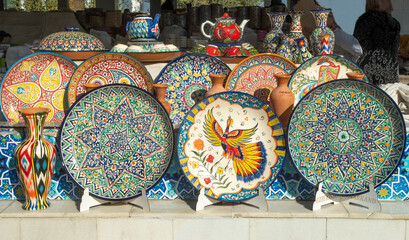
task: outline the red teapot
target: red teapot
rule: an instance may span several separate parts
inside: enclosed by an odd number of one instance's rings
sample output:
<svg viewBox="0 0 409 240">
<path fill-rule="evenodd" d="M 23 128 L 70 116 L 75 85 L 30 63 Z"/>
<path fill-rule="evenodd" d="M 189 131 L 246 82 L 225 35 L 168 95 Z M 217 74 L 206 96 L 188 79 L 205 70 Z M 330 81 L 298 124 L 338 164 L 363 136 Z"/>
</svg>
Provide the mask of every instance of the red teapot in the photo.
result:
<svg viewBox="0 0 409 240">
<path fill-rule="evenodd" d="M 229 17 L 228 13 L 224 13 L 223 17 L 217 18 L 215 23 L 208 20 L 202 23 L 201 27 L 201 31 L 204 36 L 209 39 L 213 42 L 229 44 L 233 44 L 238 42 L 242 38 L 245 25 L 246 25 L 249 20 L 246 19 L 242 21 L 240 25 L 236 25 L 235 19 Z M 207 34 L 204 29 L 207 24 L 211 25 L 210 34 Z"/>
</svg>

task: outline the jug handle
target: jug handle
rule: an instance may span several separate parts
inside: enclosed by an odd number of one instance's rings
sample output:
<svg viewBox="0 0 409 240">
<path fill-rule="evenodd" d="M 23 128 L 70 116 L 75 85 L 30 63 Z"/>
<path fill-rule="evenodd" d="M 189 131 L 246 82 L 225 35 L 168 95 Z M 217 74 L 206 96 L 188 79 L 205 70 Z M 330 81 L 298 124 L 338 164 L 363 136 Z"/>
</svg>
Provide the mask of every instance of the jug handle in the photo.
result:
<svg viewBox="0 0 409 240">
<path fill-rule="evenodd" d="M 210 39 L 211 37 L 211 35 L 210 34 L 206 34 L 204 30 L 204 26 L 207 24 L 210 24 L 212 26 L 216 25 L 212 22 L 208 20 L 206 20 L 206 21 L 202 23 L 201 28 L 201 32 L 205 37 Z"/>
</svg>

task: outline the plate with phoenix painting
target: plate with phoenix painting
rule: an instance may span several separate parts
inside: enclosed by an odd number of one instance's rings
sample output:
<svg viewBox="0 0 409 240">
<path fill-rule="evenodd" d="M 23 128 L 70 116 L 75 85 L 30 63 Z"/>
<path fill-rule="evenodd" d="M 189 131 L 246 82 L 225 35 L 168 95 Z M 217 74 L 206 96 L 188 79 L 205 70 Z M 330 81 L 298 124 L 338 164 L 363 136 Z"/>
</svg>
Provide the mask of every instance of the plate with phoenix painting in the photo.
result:
<svg viewBox="0 0 409 240">
<path fill-rule="evenodd" d="M 286 150 L 284 132 L 281 124 L 272 109 L 261 100 L 249 94 L 238 92 L 225 92 L 210 96 L 197 104 L 189 111 L 180 128 L 177 149 L 179 161 L 184 173 L 193 185 L 198 189 L 204 188 L 205 195 L 221 201 L 243 201 L 257 196 L 260 186 L 264 191 L 275 180 L 283 165 Z"/>
</svg>

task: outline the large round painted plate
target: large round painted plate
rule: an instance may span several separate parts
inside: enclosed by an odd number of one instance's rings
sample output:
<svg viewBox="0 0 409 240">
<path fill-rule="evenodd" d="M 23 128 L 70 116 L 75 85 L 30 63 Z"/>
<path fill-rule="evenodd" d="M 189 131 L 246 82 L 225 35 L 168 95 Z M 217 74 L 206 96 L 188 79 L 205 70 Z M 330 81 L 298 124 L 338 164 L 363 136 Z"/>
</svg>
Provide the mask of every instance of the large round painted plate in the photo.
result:
<svg viewBox="0 0 409 240">
<path fill-rule="evenodd" d="M 295 95 L 295 101 L 294 105 L 296 105 L 302 97 L 312 89 L 317 86 L 324 83 L 337 79 L 346 79 L 348 78 L 346 74 L 348 72 L 355 72 L 364 73 L 355 63 L 348 59 L 338 55 L 321 55 L 312 58 L 306 61 L 298 67 L 291 78 L 289 83 L 289 87 Z M 364 76 L 363 80 L 368 82 L 367 76 Z"/>
<path fill-rule="evenodd" d="M 231 70 L 224 62 L 217 58 L 206 54 L 185 54 L 168 63 L 162 70 L 156 78 L 155 83 L 162 83 L 170 85 L 165 95 L 165 99 L 171 104 L 171 110 L 170 117 L 174 125 L 180 125 L 188 111 L 195 105 L 195 103 L 203 99 L 206 92 L 212 85 L 209 75 L 212 74 L 223 74 L 227 76 Z"/>
<path fill-rule="evenodd" d="M 7 72 L 3 78 L 1 85 L 1 110 L 6 120 L 11 121 L 24 121 L 18 111 L 20 108 L 31 107 L 45 107 L 51 110 L 47 117 L 46 121 L 62 121 L 64 117 L 64 112 L 69 108 L 65 100 L 66 88 L 73 73 L 76 69 L 77 65 L 66 57 L 58 54 L 45 52 L 32 54 L 25 57 L 16 62 Z"/>
<path fill-rule="evenodd" d="M 233 69 L 228 78 L 226 84 L 226 89 L 229 91 L 238 91 L 254 95 L 259 98 L 265 100 L 267 99 L 270 93 L 277 85 L 277 83 L 274 74 L 283 73 L 292 74 L 297 67 L 295 64 L 286 58 L 276 54 L 266 53 L 258 54 L 247 58 L 242 61 Z"/>
<path fill-rule="evenodd" d="M 285 139 L 282 126 L 272 109 L 261 100 L 249 94 L 237 92 L 224 92 L 206 98 L 193 107 L 184 120 L 180 129 L 177 150 L 180 163 L 184 173 L 193 185 L 198 189 L 205 188 L 205 194 L 209 197 L 223 201 L 242 201 L 257 196 L 259 187 L 265 190 L 275 179 L 281 170 L 285 156 Z"/>
<path fill-rule="evenodd" d="M 62 159 L 65 167 L 70 176 L 83 188 L 89 188 L 90 194 L 97 197 L 110 200 L 122 200 L 140 196 L 142 187 L 149 191 L 160 179 L 166 171 L 171 160 L 174 146 L 173 128 L 167 113 L 163 106 L 147 92 L 134 86 L 122 84 L 103 85 L 91 91 L 82 97 L 71 107 L 64 120 L 60 135 L 60 146 Z"/>
<path fill-rule="evenodd" d="M 74 103 L 79 96 L 85 93 L 85 88 L 82 86 L 86 83 L 96 83 L 100 85 L 119 83 L 133 85 L 152 93 L 153 91 L 153 81 L 151 76 L 143 64 L 134 58 L 128 55 L 120 53 L 106 52 L 107 53 L 98 54 L 88 59 L 78 66 L 72 77 L 68 87 L 68 102 L 70 106 Z"/>
<path fill-rule="evenodd" d="M 371 182 L 375 188 L 387 180 L 398 166 L 404 150 L 405 142 L 405 125 L 400 110 L 392 99 L 378 87 L 360 80 L 334 80 L 316 87 L 300 100 L 299 104 L 295 107 L 288 126 L 288 145 L 289 153 L 295 166 L 304 178 L 313 185 L 318 185 L 321 181 L 323 190 L 329 193 L 339 195 L 357 195 L 368 191 L 368 187 Z"/>
</svg>

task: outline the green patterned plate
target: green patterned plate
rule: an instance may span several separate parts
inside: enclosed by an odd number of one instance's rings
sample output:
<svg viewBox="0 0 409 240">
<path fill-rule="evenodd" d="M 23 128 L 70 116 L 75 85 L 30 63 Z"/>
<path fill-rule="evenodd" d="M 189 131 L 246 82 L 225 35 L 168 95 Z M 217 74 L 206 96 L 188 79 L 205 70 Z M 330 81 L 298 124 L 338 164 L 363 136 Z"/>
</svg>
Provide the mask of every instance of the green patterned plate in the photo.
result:
<svg viewBox="0 0 409 240">
<path fill-rule="evenodd" d="M 288 149 L 295 166 L 304 178 L 313 185 L 317 185 L 322 182 L 323 190 L 329 193 L 339 195 L 357 195 L 368 191 L 368 184 L 373 183 L 376 188 L 384 182 L 391 176 L 398 165 L 404 152 L 406 138 L 404 121 L 401 112 L 393 100 L 383 91 L 374 85 L 358 80 L 335 80 L 316 87 L 305 96 L 294 109 L 288 125 Z"/>
<path fill-rule="evenodd" d="M 124 200 L 139 196 L 143 187 L 148 191 L 160 180 L 167 169 L 172 158 L 174 141 L 172 124 L 164 107 L 153 97 L 145 91 L 134 86 L 121 84 L 103 85 L 88 93 L 81 98 L 71 107 L 64 120 L 60 135 L 60 149 L 63 162 L 68 173 L 83 189 L 88 188 L 91 195 L 104 199 L 111 200 Z"/>
</svg>

